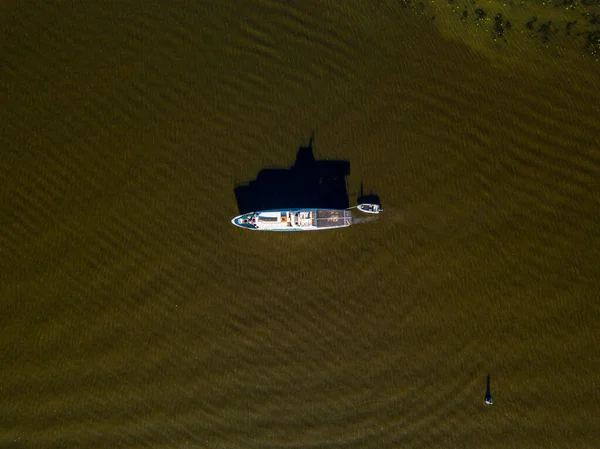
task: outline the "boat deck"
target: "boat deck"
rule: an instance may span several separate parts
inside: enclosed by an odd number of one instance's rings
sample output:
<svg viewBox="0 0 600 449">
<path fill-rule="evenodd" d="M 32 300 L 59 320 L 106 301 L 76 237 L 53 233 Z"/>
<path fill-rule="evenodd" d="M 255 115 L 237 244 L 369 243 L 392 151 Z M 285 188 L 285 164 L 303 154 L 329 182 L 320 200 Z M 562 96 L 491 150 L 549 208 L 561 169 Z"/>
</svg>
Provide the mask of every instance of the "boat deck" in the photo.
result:
<svg viewBox="0 0 600 449">
<path fill-rule="evenodd" d="M 249 229 L 253 229 L 271 231 L 300 231 L 338 228 L 352 225 L 352 213 L 348 210 L 322 209 L 291 209 L 289 210 L 270 210 L 244 214 L 234 218 L 231 222 L 237 226 Z"/>
<path fill-rule="evenodd" d="M 351 211 L 345 210 L 321 209 L 316 210 L 316 224 L 315 222 L 317 228 L 326 228 L 348 226 L 352 225 L 352 216 Z"/>
</svg>

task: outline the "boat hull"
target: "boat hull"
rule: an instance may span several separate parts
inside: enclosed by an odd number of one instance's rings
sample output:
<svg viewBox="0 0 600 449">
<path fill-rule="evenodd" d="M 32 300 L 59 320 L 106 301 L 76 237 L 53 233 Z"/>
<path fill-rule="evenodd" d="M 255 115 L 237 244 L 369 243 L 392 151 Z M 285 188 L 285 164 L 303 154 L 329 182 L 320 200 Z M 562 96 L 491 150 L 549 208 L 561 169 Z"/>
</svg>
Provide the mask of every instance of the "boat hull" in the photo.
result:
<svg viewBox="0 0 600 449">
<path fill-rule="evenodd" d="M 358 210 L 365 213 L 375 214 L 379 214 L 382 210 L 379 204 L 361 204 L 357 206 Z"/>
<path fill-rule="evenodd" d="M 352 216 L 349 210 L 333 209 L 295 208 L 297 209 L 268 210 L 248 213 L 237 216 L 231 220 L 232 224 L 243 229 L 277 232 L 288 232 L 311 231 L 349 227 L 352 223 Z"/>
</svg>

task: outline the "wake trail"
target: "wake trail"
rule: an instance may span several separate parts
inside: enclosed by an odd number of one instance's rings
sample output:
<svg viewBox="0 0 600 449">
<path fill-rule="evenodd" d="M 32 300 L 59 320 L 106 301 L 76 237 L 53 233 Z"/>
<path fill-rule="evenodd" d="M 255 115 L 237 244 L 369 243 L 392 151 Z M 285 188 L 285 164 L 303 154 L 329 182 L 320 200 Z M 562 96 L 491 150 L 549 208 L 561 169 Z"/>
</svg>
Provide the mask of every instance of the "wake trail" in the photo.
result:
<svg viewBox="0 0 600 449">
<path fill-rule="evenodd" d="M 406 218 L 404 213 L 398 210 L 388 207 L 379 214 L 370 214 L 362 213 L 358 211 L 353 214 L 353 224 L 361 224 L 370 223 L 376 221 L 381 220 L 385 222 L 406 223 Z"/>
<path fill-rule="evenodd" d="M 374 216 L 371 216 L 367 217 L 354 217 L 352 222 L 353 226 L 355 224 L 362 224 L 371 222 L 375 221 L 380 217 Z"/>
</svg>

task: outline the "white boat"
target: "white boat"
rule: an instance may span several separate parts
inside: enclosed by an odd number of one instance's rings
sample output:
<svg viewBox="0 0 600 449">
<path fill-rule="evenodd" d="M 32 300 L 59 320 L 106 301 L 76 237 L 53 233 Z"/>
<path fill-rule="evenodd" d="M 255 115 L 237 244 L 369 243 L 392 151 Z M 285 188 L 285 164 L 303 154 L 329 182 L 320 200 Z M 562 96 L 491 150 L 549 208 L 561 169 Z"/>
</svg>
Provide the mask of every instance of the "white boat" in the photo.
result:
<svg viewBox="0 0 600 449">
<path fill-rule="evenodd" d="M 294 231 L 305 231 L 331 229 L 346 227 L 352 225 L 352 216 L 351 211 L 344 209 L 320 209 L 310 208 L 306 209 L 298 208 L 296 209 L 259 211 L 240 215 L 232 219 L 232 223 L 236 226 L 252 230 L 275 231 L 281 231 L 285 232 Z"/>
<path fill-rule="evenodd" d="M 357 207 L 358 210 L 365 213 L 377 214 L 383 211 L 380 206 L 381 205 L 375 204 L 359 204 Z"/>
</svg>

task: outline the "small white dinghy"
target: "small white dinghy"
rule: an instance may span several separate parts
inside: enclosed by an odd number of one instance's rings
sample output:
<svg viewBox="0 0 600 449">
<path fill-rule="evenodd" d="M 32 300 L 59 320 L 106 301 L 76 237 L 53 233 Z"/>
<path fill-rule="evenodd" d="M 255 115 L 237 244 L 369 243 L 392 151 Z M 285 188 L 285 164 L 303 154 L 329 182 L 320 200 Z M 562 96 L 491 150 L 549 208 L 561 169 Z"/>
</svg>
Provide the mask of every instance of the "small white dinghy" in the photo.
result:
<svg viewBox="0 0 600 449">
<path fill-rule="evenodd" d="M 383 211 L 380 206 L 381 205 L 375 204 L 361 204 L 357 206 L 357 209 L 364 213 L 377 214 Z"/>
</svg>

